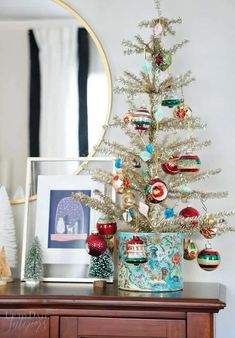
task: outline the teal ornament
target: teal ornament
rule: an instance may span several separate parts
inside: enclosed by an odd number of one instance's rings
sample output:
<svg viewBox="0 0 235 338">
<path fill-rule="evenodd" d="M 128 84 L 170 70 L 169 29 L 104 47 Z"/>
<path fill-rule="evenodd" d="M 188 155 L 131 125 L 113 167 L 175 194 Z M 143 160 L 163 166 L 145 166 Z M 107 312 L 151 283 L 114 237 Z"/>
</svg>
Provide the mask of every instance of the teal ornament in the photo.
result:
<svg viewBox="0 0 235 338">
<path fill-rule="evenodd" d="M 122 215 L 124 220 L 126 223 L 130 223 L 133 219 L 133 218 L 130 213 L 129 210 L 127 210 L 122 214 L 124 215 Z"/>
<path fill-rule="evenodd" d="M 163 117 L 164 114 L 162 108 L 161 110 L 160 106 L 154 114 L 154 117 L 156 121 L 161 121 Z"/>
<path fill-rule="evenodd" d="M 151 160 L 152 156 L 152 154 L 147 151 L 143 151 L 138 154 L 143 161 L 146 162 L 150 160 Z"/>
<path fill-rule="evenodd" d="M 150 73 L 151 68 L 149 62 L 146 60 L 145 59 L 142 67 L 142 70 L 145 75 L 149 75 Z"/>
<path fill-rule="evenodd" d="M 152 144 L 148 144 L 147 146 L 146 144 L 146 151 L 150 153 L 151 155 L 154 151 L 154 148 Z"/>
<path fill-rule="evenodd" d="M 191 193 L 192 191 L 192 190 L 189 186 L 185 185 L 183 185 L 180 190 L 181 190 L 182 193 Z"/>
<path fill-rule="evenodd" d="M 174 209 L 172 208 L 167 208 L 166 210 L 165 208 L 164 215 L 165 219 L 168 219 L 174 217 Z"/>
<path fill-rule="evenodd" d="M 122 167 L 122 160 L 120 159 L 116 159 L 115 162 L 115 168 L 117 169 L 121 169 Z"/>
</svg>

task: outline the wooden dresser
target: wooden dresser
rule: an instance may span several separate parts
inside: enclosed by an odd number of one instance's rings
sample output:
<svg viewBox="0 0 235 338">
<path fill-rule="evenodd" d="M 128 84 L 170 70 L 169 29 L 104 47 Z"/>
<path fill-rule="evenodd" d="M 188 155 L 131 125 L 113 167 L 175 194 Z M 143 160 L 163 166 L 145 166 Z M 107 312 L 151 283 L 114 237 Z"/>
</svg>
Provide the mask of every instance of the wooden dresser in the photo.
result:
<svg viewBox="0 0 235 338">
<path fill-rule="evenodd" d="M 225 287 L 215 283 L 185 283 L 183 291 L 170 293 L 152 293 L 130 292 L 119 290 L 115 284 L 109 284 L 105 290 L 99 289 L 94 290 L 92 284 L 67 284 L 43 283 L 35 288 L 26 287 L 24 283 L 14 282 L 0 288 L 0 338 L 120 338 L 187 338 L 213 338 L 213 324 L 214 314 L 225 307 Z"/>
</svg>

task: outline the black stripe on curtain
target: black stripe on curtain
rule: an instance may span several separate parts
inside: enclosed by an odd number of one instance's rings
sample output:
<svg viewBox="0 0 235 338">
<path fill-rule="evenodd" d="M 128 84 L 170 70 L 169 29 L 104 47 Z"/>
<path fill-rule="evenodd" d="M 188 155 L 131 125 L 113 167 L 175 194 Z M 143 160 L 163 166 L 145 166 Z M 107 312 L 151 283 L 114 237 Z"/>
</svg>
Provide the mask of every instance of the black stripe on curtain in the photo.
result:
<svg viewBox="0 0 235 338">
<path fill-rule="evenodd" d="M 89 65 L 89 39 L 87 31 L 83 28 L 78 28 L 78 60 L 79 64 L 78 71 L 78 81 L 79 113 L 79 128 L 78 132 L 79 152 L 79 156 L 83 157 L 88 155 L 89 150 L 88 143 L 88 115 L 87 110 L 88 112 L 87 103 L 87 85 Z"/>
<path fill-rule="evenodd" d="M 33 31 L 29 30 L 29 39 L 30 61 L 30 93 L 29 108 L 30 112 L 29 113 L 29 151 L 31 157 L 36 157 L 40 156 L 39 141 L 40 116 L 40 72 L 39 53 L 39 49 L 36 42 Z"/>
</svg>

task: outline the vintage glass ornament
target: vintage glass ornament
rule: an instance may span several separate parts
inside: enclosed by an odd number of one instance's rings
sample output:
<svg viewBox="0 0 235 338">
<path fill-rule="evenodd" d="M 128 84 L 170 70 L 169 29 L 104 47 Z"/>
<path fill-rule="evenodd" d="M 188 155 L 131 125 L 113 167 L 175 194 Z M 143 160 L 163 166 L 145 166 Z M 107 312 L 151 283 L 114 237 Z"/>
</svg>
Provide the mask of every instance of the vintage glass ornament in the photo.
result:
<svg viewBox="0 0 235 338">
<path fill-rule="evenodd" d="M 136 265 L 147 262 L 147 254 L 146 254 L 144 242 L 140 239 L 140 237 L 136 235 L 130 240 L 127 240 L 126 243 L 126 259 L 125 259 L 127 263 L 131 263 Z"/>
<path fill-rule="evenodd" d="M 187 105 L 183 102 L 182 102 L 174 108 L 173 113 L 174 117 L 178 119 L 179 120 L 181 120 L 189 118 L 192 116 L 192 109 Z"/>
<path fill-rule="evenodd" d="M 107 244 L 103 236 L 102 236 L 97 232 L 93 232 L 87 237 L 86 244 L 86 248 L 89 255 L 94 256 L 99 256 L 103 253 L 104 253 L 107 248 Z"/>
<path fill-rule="evenodd" d="M 117 230 L 117 224 L 113 217 L 106 216 L 102 216 L 97 220 L 97 224 L 96 224 L 99 234 L 103 236 L 107 239 L 109 239 L 113 237 Z"/>
<path fill-rule="evenodd" d="M 169 51 L 162 49 L 155 55 L 155 62 L 158 68 L 162 71 L 163 71 L 167 70 L 170 66 L 172 62 L 172 55 Z"/>
<path fill-rule="evenodd" d="M 196 258 L 198 254 L 198 247 L 196 243 L 190 239 L 188 240 L 184 240 L 184 259 L 187 260 L 192 260 Z"/>
<path fill-rule="evenodd" d="M 180 156 L 180 157 L 177 162 L 177 166 L 178 166 L 180 172 L 186 172 L 190 173 L 199 172 L 201 163 L 200 158 L 196 155 L 195 155 L 188 154 Z"/>
<path fill-rule="evenodd" d="M 197 258 L 198 265 L 204 270 L 207 271 L 212 271 L 216 269 L 219 265 L 221 260 L 219 252 L 213 249 L 209 246 L 208 248 L 206 245 L 206 248 L 200 251 Z"/>
<path fill-rule="evenodd" d="M 127 191 L 123 196 L 123 207 L 127 209 L 127 208 L 134 207 L 136 205 L 136 201 L 134 193 L 130 192 L 132 191 Z"/>
<path fill-rule="evenodd" d="M 123 121 L 127 124 L 131 122 L 132 120 L 133 114 L 135 114 L 131 111 L 129 109 L 128 111 L 123 117 Z"/>
<path fill-rule="evenodd" d="M 149 181 L 145 188 L 145 192 L 147 200 L 149 200 L 151 203 L 156 204 L 161 202 L 165 199 L 166 199 L 168 191 L 165 183 L 157 177 L 155 177 L 155 178 Z"/>
<path fill-rule="evenodd" d="M 174 158 L 170 159 L 170 162 L 164 163 L 161 164 L 161 167 L 164 172 L 171 175 L 175 175 L 179 173 L 179 169 L 176 160 L 177 162 L 178 158 Z"/>
<path fill-rule="evenodd" d="M 146 107 L 141 107 L 133 114 L 131 122 L 134 125 L 136 130 L 143 131 L 148 130 L 150 127 L 152 120 L 151 114 L 150 113 L 147 109 Z"/>
<path fill-rule="evenodd" d="M 190 218 L 199 217 L 200 215 L 199 211 L 196 209 L 190 206 L 187 206 L 187 207 L 181 210 L 179 214 L 180 217 L 185 218 Z M 195 226 L 197 226 L 199 222 L 197 220 L 193 220 L 190 224 L 194 227 Z"/>
<path fill-rule="evenodd" d="M 169 89 L 169 90 L 164 96 L 161 103 L 162 106 L 166 106 L 170 108 L 173 108 L 174 106 L 179 104 L 180 102 L 180 101 L 176 93 L 173 89 Z"/>
<path fill-rule="evenodd" d="M 125 177 L 122 172 L 120 172 L 118 173 L 113 178 L 113 186 L 115 190 L 118 194 L 122 194 L 123 193 L 127 190 L 129 186 L 129 182 L 128 178 Z"/>
</svg>

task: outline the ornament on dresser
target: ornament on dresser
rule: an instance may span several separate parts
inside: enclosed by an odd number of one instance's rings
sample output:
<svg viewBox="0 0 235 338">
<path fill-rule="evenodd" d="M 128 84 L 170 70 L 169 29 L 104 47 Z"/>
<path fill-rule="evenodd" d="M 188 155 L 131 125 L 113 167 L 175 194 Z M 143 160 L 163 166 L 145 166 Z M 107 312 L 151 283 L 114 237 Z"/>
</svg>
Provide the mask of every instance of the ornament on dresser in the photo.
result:
<svg viewBox="0 0 235 338">
<path fill-rule="evenodd" d="M 206 185 L 197 189 L 194 185 L 210 176 L 217 174 L 219 170 L 207 170 L 200 172 L 201 164 L 199 156 L 193 153 L 208 145 L 210 141 L 202 141 L 191 135 L 196 130 L 205 128 L 199 117 L 194 116 L 192 109 L 184 103 L 184 98 L 179 98 L 178 92 L 194 80 L 190 71 L 175 77 L 167 72 L 172 62 L 174 53 L 185 44 L 186 40 L 166 50 L 163 39 L 168 34 L 173 34 L 173 23 L 180 23 L 180 19 L 171 21 L 164 17 L 160 10 L 160 0 L 155 0 L 157 15 L 154 19 L 142 21 L 139 28 L 149 28 L 149 39 L 136 34 L 134 41 L 126 40 L 123 43 L 127 55 L 145 53 L 144 69 L 140 68 L 138 74 L 126 70 L 118 81 L 115 92 L 126 95 L 129 112 L 122 118 L 117 114 L 109 124 L 109 128 L 119 128 L 124 133 L 126 137 L 119 136 L 117 141 L 104 141 L 104 146 L 100 149 L 106 154 L 111 154 L 120 160 L 115 162 L 115 173 L 100 171 L 100 175 L 94 174 L 95 178 L 114 187 L 118 199 L 114 202 L 100 194 L 99 197 L 106 205 L 95 203 L 96 209 L 120 222 L 120 226 L 125 225 L 117 234 L 119 264 L 118 269 L 118 284 L 120 288 L 131 290 L 166 291 L 181 290 L 183 285 L 182 270 L 183 251 L 185 260 L 192 260 L 197 256 L 198 250 L 196 243 L 191 239 L 185 241 L 183 247 L 183 237 L 192 238 L 195 233 L 202 233 L 205 237 L 220 234 L 234 229 L 228 224 L 228 217 L 234 215 L 235 211 L 217 211 L 211 212 L 209 218 L 201 211 L 187 205 L 193 201 L 203 200 L 226 197 L 226 192 L 211 192 L 206 190 Z M 215 251 L 206 248 L 211 254 L 204 257 L 210 264 L 209 255 L 215 259 Z M 93 205 L 95 200 L 84 198 L 88 205 Z M 163 107 L 173 108 L 173 115 L 167 110 Z M 202 250 L 198 255 L 199 263 L 202 256 Z M 147 103 L 140 106 L 140 102 Z M 133 160 L 138 166 L 133 165 Z M 129 138 L 128 143 L 125 137 Z"/>
<path fill-rule="evenodd" d="M 42 255 L 42 251 L 40 242 L 37 236 L 36 236 L 33 241 L 27 253 L 25 261 L 24 274 L 24 278 L 27 286 L 36 286 L 39 284 L 43 277 L 43 272 Z"/>
<path fill-rule="evenodd" d="M 103 236 L 98 233 L 98 230 L 97 232 L 93 232 L 88 236 L 86 241 L 87 247 L 86 246 L 88 254 L 92 256 L 99 256 L 103 254 L 107 248 L 107 244 Z"/>
</svg>

